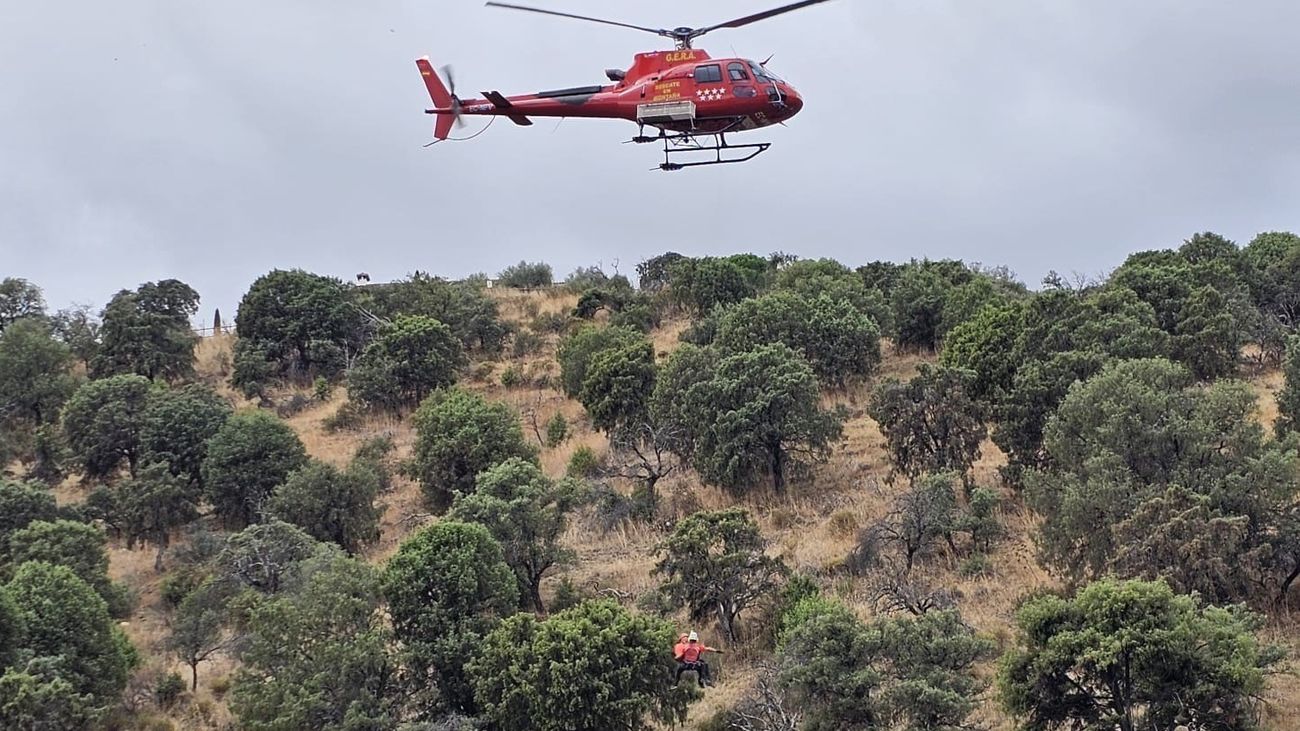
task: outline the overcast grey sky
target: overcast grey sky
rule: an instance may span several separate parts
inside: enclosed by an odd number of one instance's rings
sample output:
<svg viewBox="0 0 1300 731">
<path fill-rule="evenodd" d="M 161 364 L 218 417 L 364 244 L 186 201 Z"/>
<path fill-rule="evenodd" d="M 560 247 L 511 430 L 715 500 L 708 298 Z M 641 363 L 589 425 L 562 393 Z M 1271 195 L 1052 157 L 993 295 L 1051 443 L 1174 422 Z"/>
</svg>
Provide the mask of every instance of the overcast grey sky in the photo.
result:
<svg viewBox="0 0 1300 731">
<path fill-rule="evenodd" d="M 603 68 L 629 66 L 633 53 L 665 47 L 667 40 L 626 30 L 487 8 L 478 0 L 121 0 L 111 3 L 11 0 L 0 4 L 0 272 L 39 282 L 54 308 L 78 301 L 100 307 L 115 290 L 164 277 L 183 278 L 203 294 L 203 320 L 218 306 L 229 316 L 252 279 L 273 268 L 300 267 L 349 279 L 360 270 L 384 281 L 419 268 L 449 276 L 496 271 L 522 258 L 547 260 L 561 277 L 577 266 L 617 262 L 626 274 L 644 257 L 670 249 L 692 254 L 782 250 L 855 264 L 876 258 L 951 257 L 1010 266 L 1032 286 L 1050 269 L 1096 273 L 1116 266 L 1131 250 L 1173 246 L 1197 230 L 1215 230 L 1244 243 L 1260 230 L 1300 229 L 1300 2 L 1292 0 L 839 0 L 742 29 L 718 31 L 696 44 L 716 55 L 775 56 L 770 66 L 801 91 L 807 106 L 787 127 L 746 133 L 776 145 L 753 163 L 672 173 L 649 172 L 659 159 L 653 146 L 620 145 L 636 128 L 618 121 L 542 120 L 528 129 L 501 122 L 475 141 L 420 148 L 431 136 L 428 100 L 412 60 L 424 55 L 455 66 L 462 93 L 496 88 L 508 94 L 603 81 Z M 623 2 L 532 0 L 533 4 L 653 26 L 707 25 L 778 4 L 778 0 Z"/>
</svg>

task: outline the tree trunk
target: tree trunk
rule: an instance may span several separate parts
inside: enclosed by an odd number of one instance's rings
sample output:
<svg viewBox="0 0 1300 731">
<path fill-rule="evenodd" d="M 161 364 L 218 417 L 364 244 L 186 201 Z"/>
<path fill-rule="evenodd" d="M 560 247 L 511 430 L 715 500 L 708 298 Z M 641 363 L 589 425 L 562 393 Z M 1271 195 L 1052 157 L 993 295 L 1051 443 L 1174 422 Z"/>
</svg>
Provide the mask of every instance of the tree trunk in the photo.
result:
<svg viewBox="0 0 1300 731">
<path fill-rule="evenodd" d="M 645 480 L 646 491 L 649 502 L 649 510 L 652 517 L 657 512 L 657 500 L 656 485 L 662 475 L 650 469 L 649 475 Z"/>
<path fill-rule="evenodd" d="M 192 680 L 191 691 L 196 693 L 197 689 L 197 667 L 199 661 L 195 660 L 189 663 L 192 671 Z"/>
<path fill-rule="evenodd" d="M 540 615 L 545 615 L 546 612 L 540 590 L 540 576 L 530 581 L 530 595 L 536 612 Z"/>
<path fill-rule="evenodd" d="M 1295 580 L 1300 577 L 1300 561 L 1297 561 L 1291 572 L 1282 584 L 1279 592 L 1278 601 L 1279 604 L 1284 603 L 1290 587 Z"/>
<path fill-rule="evenodd" d="M 783 451 L 778 444 L 772 450 L 771 471 L 772 469 L 774 491 L 778 495 L 782 495 L 786 484 L 785 473 L 785 456 Z"/>
<path fill-rule="evenodd" d="M 158 548 L 154 564 L 154 569 L 156 573 L 162 573 L 163 569 L 163 558 L 166 547 L 165 542 L 161 540 L 157 541 Z"/>
<path fill-rule="evenodd" d="M 725 600 L 718 600 L 716 607 L 716 613 L 718 621 L 729 643 L 733 645 L 738 642 L 738 635 L 736 629 L 736 622 L 739 611 L 731 601 Z"/>
</svg>

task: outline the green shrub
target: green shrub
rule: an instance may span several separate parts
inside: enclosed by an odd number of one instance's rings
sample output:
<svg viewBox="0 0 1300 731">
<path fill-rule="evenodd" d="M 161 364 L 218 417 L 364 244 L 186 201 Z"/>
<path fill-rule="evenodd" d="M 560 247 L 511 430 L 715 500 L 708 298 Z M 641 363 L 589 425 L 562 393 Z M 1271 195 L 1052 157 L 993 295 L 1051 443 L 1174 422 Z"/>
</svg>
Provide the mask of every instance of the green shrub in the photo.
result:
<svg viewBox="0 0 1300 731">
<path fill-rule="evenodd" d="M 616 529 L 628 522 L 648 520 L 654 514 L 649 500 L 644 493 L 634 492 L 632 496 L 626 496 L 604 483 L 592 486 L 585 501 L 594 508 L 590 516 L 590 525 L 603 535 Z"/>
<path fill-rule="evenodd" d="M 288 398 L 276 405 L 276 414 L 282 418 L 288 418 L 296 415 L 302 412 L 311 405 L 311 399 L 307 396 L 301 393 L 294 393 Z"/>
<path fill-rule="evenodd" d="M 214 696 L 219 700 L 228 693 L 232 685 L 232 679 L 228 676 L 220 676 L 212 679 L 209 683 L 209 687 Z"/>
<path fill-rule="evenodd" d="M 172 707 L 186 689 L 187 685 L 184 679 L 175 671 L 161 677 L 156 684 L 154 691 L 155 700 L 160 707 L 165 709 Z"/>
<path fill-rule="evenodd" d="M 396 448 L 391 436 L 386 434 L 366 439 L 357 449 L 354 455 L 354 459 L 376 463 L 380 462 L 385 458 Z"/>
<path fill-rule="evenodd" d="M 636 303 L 628 306 L 621 311 L 613 314 L 610 318 L 609 325 L 616 327 L 626 327 L 649 333 L 660 325 L 661 321 L 660 315 L 652 305 L 641 303 Z"/>
<path fill-rule="evenodd" d="M 508 389 L 517 387 L 523 382 L 524 378 L 522 372 L 518 367 L 511 365 L 504 370 L 500 377 L 500 381 L 503 386 Z"/>
<path fill-rule="evenodd" d="M 168 573 L 160 583 L 160 594 L 165 603 L 172 608 L 176 608 L 192 593 L 202 584 L 206 577 L 205 573 L 193 566 L 183 566 Z"/>
<path fill-rule="evenodd" d="M 990 558 L 985 554 L 977 554 L 964 559 L 959 565 L 958 572 L 962 577 L 971 578 L 991 575 L 993 572 L 993 564 Z"/>
<path fill-rule="evenodd" d="M 571 456 L 567 467 L 566 474 L 571 477 L 588 478 L 597 476 L 601 468 L 600 460 L 594 451 L 589 447 L 584 445 L 577 448 Z"/>
<path fill-rule="evenodd" d="M 569 436 L 569 430 L 567 420 L 562 413 L 557 412 L 546 424 L 546 446 L 549 448 L 554 448 L 565 442 Z"/>
<path fill-rule="evenodd" d="M 332 396 L 333 388 L 332 383 L 323 377 L 317 377 L 313 384 L 313 396 L 317 401 L 326 402 L 330 400 Z"/>
<path fill-rule="evenodd" d="M 567 332 L 571 326 L 572 320 L 569 313 L 561 312 L 555 312 L 553 313 L 544 313 L 537 316 L 532 322 L 530 328 L 536 332 L 545 332 L 563 334 Z"/>
<path fill-rule="evenodd" d="M 517 264 L 506 268 L 498 274 L 498 285 L 505 287 L 524 289 L 547 287 L 553 284 L 553 271 L 550 265 L 541 262 L 533 263 L 522 261 Z"/>
<path fill-rule="evenodd" d="M 131 615 L 138 603 L 139 597 L 138 589 L 119 582 L 110 582 L 104 596 L 110 615 L 116 619 L 125 619 Z"/>
<path fill-rule="evenodd" d="M 819 595 L 804 597 L 790 606 L 778 619 L 776 630 L 777 645 L 778 649 L 783 648 L 788 640 L 803 626 L 815 617 L 830 616 L 853 617 L 852 613 L 847 606 L 835 599 Z"/>
<path fill-rule="evenodd" d="M 355 431 L 361 428 L 364 424 L 367 412 L 364 406 L 356 402 L 349 400 L 342 405 L 334 414 L 324 419 L 322 425 L 327 432 L 334 433 L 348 431 Z"/>
<path fill-rule="evenodd" d="M 549 611 L 554 612 L 559 612 L 573 607 L 592 597 L 572 582 L 570 576 L 564 576 L 557 583 L 554 595 L 549 605 Z"/>
<path fill-rule="evenodd" d="M 531 331 L 520 331 L 515 334 L 513 341 L 513 354 L 515 358 L 522 358 L 526 356 L 531 355 L 539 351 L 543 344 L 543 340 L 541 336 Z"/>
</svg>

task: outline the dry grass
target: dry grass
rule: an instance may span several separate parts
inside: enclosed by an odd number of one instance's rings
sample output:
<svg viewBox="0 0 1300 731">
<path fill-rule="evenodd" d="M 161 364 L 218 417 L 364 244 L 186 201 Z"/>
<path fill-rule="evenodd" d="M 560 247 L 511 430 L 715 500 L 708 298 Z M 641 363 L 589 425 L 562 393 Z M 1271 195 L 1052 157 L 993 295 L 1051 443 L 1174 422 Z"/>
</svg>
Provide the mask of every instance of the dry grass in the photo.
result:
<svg viewBox="0 0 1300 731">
<path fill-rule="evenodd" d="M 170 633 L 169 616 L 160 597 L 160 585 L 164 575 L 154 572 L 155 549 L 151 547 L 131 550 L 122 545 L 114 545 L 109 548 L 109 575 L 112 580 L 127 585 L 135 593 L 136 607 L 131 617 L 118 623 L 141 655 L 142 663 L 136 674 L 143 676 L 159 673 L 177 672 L 189 682 L 190 668 L 166 651 L 165 643 Z M 174 720 L 187 729 L 215 729 L 228 728 L 232 720 L 225 703 L 215 696 L 212 689 L 214 684 L 230 676 L 237 665 L 229 656 L 221 654 L 199 665 L 199 687 L 196 693 L 188 695 L 187 700 L 173 711 Z"/>
<path fill-rule="evenodd" d="M 577 304 L 578 296 L 561 287 L 533 291 L 525 291 L 506 288 L 494 288 L 486 291 L 499 304 L 501 317 L 506 320 L 518 324 L 529 324 L 538 314 L 558 314 L 571 312 Z"/>
<path fill-rule="evenodd" d="M 196 375 L 200 381 L 213 387 L 220 394 L 237 404 L 243 404 L 246 400 L 229 385 L 229 377 L 233 370 L 233 355 L 235 336 L 231 334 L 222 334 L 201 338 L 195 350 L 196 360 L 195 365 Z"/>
<path fill-rule="evenodd" d="M 762 488 L 741 499 L 699 483 L 693 473 L 678 473 L 660 482 L 661 517 L 667 523 L 701 509 L 716 509 L 740 503 L 752 512 L 770 543 L 770 551 L 797 569 L 824 577 L 825 587 L 848 600 L 863 617 L 871 617 L 862 580 L 839 578 L 833 570 L 854 545 L 855 530 L 880 518 L 906 485 L 887 481 L 890 466 L 881 433 L 864 411 L 871 389 L 883 378 L 909 379 L 931 355 L 895 352 L 887 343 L 885 362 L 875 379 L 826 396 L 826 403 L 846 406 L 851 417 L 831 459 L 779 497 Z M 583 445 L 602 455 L 609 449 L 606 438 L 593 430 L 582 406 L 558 392 L 557 335 L 549 334 L 538 353 L 508 362 L 523 372 L 524 384 L 508 389 L 499 381 L 506 364 L 475 364 L 465 386 L 517 409 L 526 437 L 539 444 L 542 466 L 550 476 L 562 476 L 574 450 Z M 992 575 L 967 579 L 956 574 L 956 558 L 940 556 L 920 569 L 939 582 L 956 590 L 964 617 L 1004 649 L 1013 641 L 1013 613 L 1019 599 L 1031 589 L 1058 585 L 1035 561 L 1035 518 L 1010 499 L 1003 519 L 1010 535 L 992 550 Z M 568 575 L 578 587 L 631 604 L 654 587 L 655 546 L 665 535 L 666 524 L 626 526 L 603 535 L 584 520 L 574 520 L 564 539 L 579 559 Z M 314 458 L 345 465 L 363 439 L 384 434 L 393 440 L 396 460 L 408 457 L 415 437 L 408 421 L 375 419 L 353 432 L 328 433 L 321 423 L 341 406 L 347 395 L 340 390 L 329 403 L 315 404 L 288 420 Z M 177 667 L 161 649 L 167 619 L 158 606 L 152 551 L 128 551 L 116 546 L 111 553 L 113 576 L 139 589 L 142 607 L 125 628 L 151 664 L 167 668 Z M 380 542 L 365 553 L 364 559 L 381 565 L 411 532 L 435 519 L 425 513 L 418 485 L 398 476 L 384 500 Z M 725 657 L 719 684 L 691 709 L 688 728 L 739 700 L 754 677 L 754 657 L 738 647 Z M 570 312 L 577 297 L 559 289 L 528 293 L 494 288 L 490 295 L 500 303 L 503 317 L 524 328 L 539 314 Z M 1300 730 L 1300 680 L 1292 674 L 1273 677 L 1266 695 L 1272 728 Z M 242 405 L 226 385 L 232 338 L 206 338 L 199 347 L 199 374 Z M 1277 415 L 1273 396 L 1282 384 L 1279 373 L 1269 372 L 1250 378 L 1260 394 L 1260 420 L 1269 425 Z M 974 472 L 979 485 L 998 486 L 997 469 L 1006 458 L 987 440 Z M 678 346 L 678 336 L 690 323 L 675 318 L 652 334 L 657 354 L 663 359 Z M 568 421 L 571 437 L 555 449 L 540 444 L 548 420 L 558 412 Z M 1268 635 L 1300 653 L 1294 621 L 1277 620 Z M 978 712 L 978 720 L 993 728 L 1010 728 L 990 697 Z M 199 670 L 209 682 L 233 671 L 227 659 Z M 229 720 L 223 704 L 202 688 L 200 698 L 222 722 Z M 192 703 L 189 711 L 172 716 L 184 728 L 215 728 L 197 720 Z M 85 494 L 74 482 L 58 489 L 61 502 L 74 502 Z M 616 479 L 611 486 L 627 494 L 633 485 Z M 544 591 L 552 592 L 556 579 L 549 579 Z M 992 663 L 980 670 L 991 675 Z"/>
<path fill-rule="evenodd" d="M 1278 408 L 1277 397 L 1284 385 L 1284 378 L 1282 372 L 1274 370 L 1250 377 L 1249 381 L 1257 392 L 1258 414 L 1260 420 L 1267 428 L 1271 429 L 1278 418 Z"/>
</svg>

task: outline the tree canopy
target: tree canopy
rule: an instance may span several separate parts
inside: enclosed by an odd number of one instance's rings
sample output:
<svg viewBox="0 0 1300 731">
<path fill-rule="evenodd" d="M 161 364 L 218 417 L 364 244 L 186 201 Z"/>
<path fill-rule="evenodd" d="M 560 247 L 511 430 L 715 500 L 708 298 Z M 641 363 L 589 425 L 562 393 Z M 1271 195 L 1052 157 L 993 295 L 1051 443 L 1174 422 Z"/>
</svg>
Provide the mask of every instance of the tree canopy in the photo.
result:
<svg viewBox="0 0 1300 731">
<path fill-rule="evenodd" d="M 24 421 L 32 425 L 40 425 L 56 421 L 62 406 L 76 389 L 77 381 L 71 372 L 72 358 L 68 347 L 54 338 L 47 324 L 40 319 L 26 318 L 11 324 L 0 332 L 0 418 Z"/>
<path fill-rule="evenodd" d="M 475 351 L 490 355 L 499 354 L 510 329 L 501 319 L 497 302 L 486 293 L 482 282 L 473 281 L 451 282 L 417 271 L 404 280 L 379 286 L 366 287 L 354 295 L 363 308 L 378 316 L 392 321 L 402 315 L 429 318 L 445 324 L 457 337 L 466 351 Z"/>
<path fill-rule="evenodd" d="M 867 284 L 863 277 L 836 261 L 827 259 L 795 261 L 777 271 L 774 282 L 775 289 L 789 291 L 809 301 L 824 297 L 834 302 L 846 302 L 875 324 L 880 335 L 885 336 L 893 331 L 893 315 L 888 303 L 880 289 Z"/>
<path fill-rule="evenodd" d="M 134 650 L 112 621 L 105 601 L 70 568 L 39 561 L 20 564 L 4 590 L 12 599 L 25 629 L 23 647 L 33 658 L 59 658 L 57 675 L 70 683 L 75 693 L 92 695 L 96 705 L 103 707 L 114 703 L 126 684 L 129 670 L 136 660 Z"/>
<path fill-rule="evenodd" d="M 653 345 L 647 340 L 643 339 L 603 349 L 594 353 L 588 365 L 578 397 L 590 415 L 596 428 L 610 433 L 634 427 L 648 419 L 648 402 L 653 391 L 657 374 Z"/>
<path fill-rule="evenodd" d="M 783 343 L 775 343 L 718 358 L 711 373 L 702 369 L 714 356 L 683 348 L 672 356 L 653 398 L 660 409 L 662 423 L 675 427 L 687 438 L 680 448 L 684 456 L 690 456 L 697 470 L 708 482 L 732 489 L 750 488 L 758 480 L 769 476 L 776 491 L 782 491 L 790 474 L 813 461 L 824 459 L 832 443 L 841 437 L 844 413 L 821 408 L 819 383 L 807 362 Z"/>
<path fill-rule="evenodd" d="M 474 492 L 476 476 L 491 467 L 513 457 L 536 460 L 535 450 L 525 442 L 519 418 L 506 404 L 489 402 L 479 396 L 458 387 L 434 392 L 418 409 L 413 420 L 417 434 L 414 452 L 408 467 L 410 476 L 420 482 L 427 500 L 432 507 L 446 510 L 457 494 L 468 494 Z"/>
<path fill-rule="evenodd" d="M 1299 566 L 1289 525 L 1296 496 L 1296 457 L 1293 445 L 1266 440 L 1264 429 L 1254 417 L 1255 396 L 1245 384 L 1225 380 L 1200 388 L 1186 368 L 1159 358 L 1116 362 L 1089 380 L 1072 387 L 1046 428 L 1045 442 L 1050 468 L 1030 479 L 1031 504 L 1045 517 L 1040 542 L 1045 562 L 1077 581 L 1117 569 L 1126 576 L 1167 578 L 1179 591 L 1196 590 L 1216 600 L 1233 601 L 1272 597 L 1287 590 Z"/>
<path fill-rule="evenodd" d="M 643 334 L 631 328 L 621 327 L 608 327 L 591 324 L 584 326 L 561 342 L 556 356 L 561 368 L 560 381 L 566 395 L 577 398 L 581 394 L 587 377 L 587 372 L 597 354 L 607 350 L 613 350 L 648 342 Z"/>
<path fill-rule="evenodd" d="M 687 258 L 678 259 L 669 266 L 669 293 L 675 303 L 697 316 L 705 315 L 717 306 L 736 303 L 756 295 L 766 269 L 766 264 L 760 264 L 761 269 L 748 265 L 736 257 L 720 258 L 706 257 L 697 259 Z"/>
<path fill-rule="evenodd" d="M 154 544 L 158 548 L 154 570 L 161 571 L 164 551 L 170 544 L 173 531 L 197 519 L 200 493 L 182 479 L 172 475 L 163 463 L 153 463 L 143 469 L 139 477 L 120 484 L 116 492 L 118 520 L 130 548 L 138 542 Z"/>
<path fill-rule="evenodd" d="M 395 638 L 402 644 L 404 661 L 410 671 L 414 691 L 427 699 L 421 704 L 427 713 L 441 709 L 474 712 L 476 706 L 465 664 L 478 653 L 483 638 L 502 618 L 511 615 L 518 604 L 517 580 L 506 562 L 500 545 L 482 525 L 445 521 L 419 531 L 404 542 L 384 570 L 382 586 L 389 605 Z M 427 698 L 431 686 L 437 691 L 436 697 Z"/>
<path fill-rule="evenodd" d="M 727 510 L 696 514 L 680 522 L 671 534 L 658 548 L 662 558 L 654 570 L 665 577 L 664 590 L 673 602 L 688 609 L 693 619 L 698 620 L 713 615 L 733 643 L 738 637 L 737 620 L 740 614 L 774 591 L 777 579 L 786 571 L 782 563 L 765 555 L 765 543 L 757 526 L 746 510 L 733 508 Z"/>
<path fill-rule="evenodd" d="M 9 538 L 10 560 L 15 567 L 31 560 L 69 568 L 83 581 L 110 603 L 113 599 L 108 572 L 109 563 L 104 532 L 96 527 L 83 523 L 63 519 L 52 521 L 36 521 L 13 533 Z"/>
<path fill-rule="evenodd" d="M 892 380 L 880 384 L 873 394 L 867 411 L 885 435 L 893 468 L 913 479 L 926 472 L 956 471 L 969 481 L 969 472 L 980 455 L 980 446 L 987 435 L 983 407 L 971 398 L 967 390 L 972 378 L 971 372 L 922 364 L 918 375 L 905 384 Z"/>
<path fill-rule="evenodd" d="M 15 322 L 25 318 L 38 317 L 45 314 L 45 302 L 42 289 L 25 279 L 13 277 L 5 277 L 0 283 L 0 332 L 2 332 Z"/>
<path fill-rule="evenodd" d="M 137 374 L 124 374 L 91 381 L 80 387 L 66 403 L 62 416 L 64 433 L 86 476 L 93 478 L 112 478 L 125 463 L 132 475 L 136 474 L 142 454 L 141 436 L 145 426 L 145 413 L 150 402 L 153 387 L 148 378 Z"/>
<path fill-rule="evenodd" d="M 98 376 L 132 373 L 148 378 L 172 382 L 194 376 L 194 348 L 198 339 L 191 327 L 190 320 L 197 311 L 200 297 L 194 289 L 179 280 L 169 279 L 142 284 L 134 291 L 122 290 L 111 299 L 103 312 L 100 330 L 101 342 L 91 363 L 92 371 Z"/>
<path fill-rule="evenodd" d="M 140 439 L 144 462 L 164 462 L 173 476 L 181 477 L 198 488 L 202 486 L 202 465 L 207 455 L 209 440 L 216 435 L 233 411 L 229 403 L 208 386 L 191 384 L 175 389 L 154 391 L 150 396 L 143 413 Z"/>
<path fill-rule="evenodd" d="M 1005 709 L 1020 719 L 1020 728 L 1032 730 L 1071 729 L 1136 731 L 1143 728 L 1172 728 L 1180 724 L 1204 728 L 1255 729 L 1251 710 L 1263 686 L 1265 673 L 1278 658 L 1277 650 L 1261 645 L 1254 635 L 1261 620 L 1238 607 L 1207 607 L 1191 596 L 1177 595 L 1164 583 L 1101 581 L 1089 586 L 1070 599 L 1047 594 L 1027 601 L 1016 613 L 1021 645 L 1003 658 L 997 681 Z"/>
<path fill-rule="evenodd" d="M 349 354 L 359 351 L 363 336 L 362 314 L 355 308 L 341 280 L 297 270 L 275 270 L 257 279 L 241 300 L 236 318 L 237 345 L 232 383 L 251 394 L 271 380 L 289 379 L 308 384 L 317 376 L 332 378 L 342 374 Z"/>
<path fill-rule="evenodd" d="M 881 362 L 879 327 L 849 302 L 824 296 L 809 300 L 789 292 L 777 292 L 738 303 L 721 314 L 715 344 L 725 352 L 743 352 L 771 342 L 781 342 L 802 355 L 821 382 L 842 385 L 850 379 L 870 375 Z"/>
<path fill-rule="evenodd" d="M 487 719 L 501 731 L 603 731 L 607 729 L 651 730 L 652 720 L 667 723 L 685 721 L 689 691 L 674 687 L 671 656 L 667 651 L 674 639 L 674 629 L 665 621 L 633 614 L 611 601 L 587 602 L 541 620 L 527 613 L 514 616 L 487 635 L 469 668 L 477 700 Z"/>
<path fill-rule="evenodd" d="M 208 442 L 208 452 L 201 471 L 206 496 L 226 526 L 243 527 L 260 521 L 263 515 L 264 503 L 276 487 L 284 483 L 291 474 L 303 466 L 307 460 L 305 448 L 294 431 L 275 416 L 259 411 L 244 411 L 232 415 Z"/>
<path fill-rule="evenodd" d="M 927 613 L 917 617 L 881 619 L 869 625 L 861 622 L 844 606 L 818 598 L 802 603 L 813 610 L 804 612 L 800 622 L 790 626 L 780 661 L 779 683 L 805 715 L 804 729 L 829 731 L 846 728 L 900 728 L 941 731 L 965 728 L 985 685 L 976 672 L 976 665 L 993 653 L 993 642 L 977 635 L 954 610 Z"/>
<path fill-rule="evenodd" d="M 554 280 L 553 270 L 550 265 L 542 262 L 532 263 L 521 261 L 516 264 L 508 267 L 498 273 L 498 281 L 501 286 L 523 289 L 529 289 L 550 286 Z"/>
<path fill-rule="evenodd" d="M 316 540 L 334 542 L 350 554 L 379 539 L 379 520 L 382 510 L 376 503 L 380 488 L 380 479 L 373 467 L 364 461 L 354 461 L 345 471 L 314 459 L 289 474 L 285 482 L 275 489 L 265 505 L 267 514 L 301 528 Z"/>
<path fill-rule="evenodd" d="M 572 550 L 562 547 L 561 540 L 567 524 L 566 514 L 576 506 L 576 487 L 567 481 L 557 485 L 534 464 L 519 458 L 513 458 L 490 468 L 476 477 L 477 488 L 474 493 L 457 498 L 448 516 L 450 520 L 482 524 L 502 546 L 504 559 L 517 577 L 520 597 L 530 600 L 538 613 L 546 612 L 540 590 L 543 577 L 554 568 L 572 561 L 574 557 Z"/>
<path fill-rule="evenodd" d="M 389 653 L 391 634 L 381 619 L 379 581 L 376 571 L 366 565 L 338 555 L 312 558 L 285 593 L 253 607 L 247 622 L 249 638 L 232 692 L 231 708 L 245 728 L 255 731 L 308 727 L 336 731 L 370 728 L 392 728 L 399 716 L 398 667 Z"/>
<path fill-rule="evenodd" d="M 461 342 L 446 325 L 429 317 L 401 315 L 389 324 L 382 326 L 376 336 L 364 350 L 348 375 L 349 396 L 370 406 L 395 412 L 415 407 L 434 390 L 451 386 L 457 381 L 458 372 L 466 363 Z"/>
</svg>

